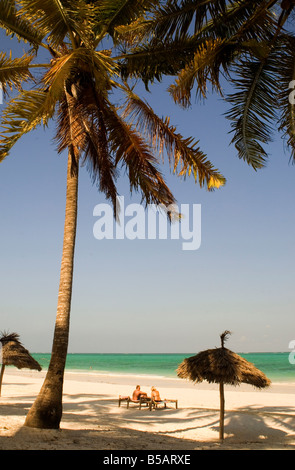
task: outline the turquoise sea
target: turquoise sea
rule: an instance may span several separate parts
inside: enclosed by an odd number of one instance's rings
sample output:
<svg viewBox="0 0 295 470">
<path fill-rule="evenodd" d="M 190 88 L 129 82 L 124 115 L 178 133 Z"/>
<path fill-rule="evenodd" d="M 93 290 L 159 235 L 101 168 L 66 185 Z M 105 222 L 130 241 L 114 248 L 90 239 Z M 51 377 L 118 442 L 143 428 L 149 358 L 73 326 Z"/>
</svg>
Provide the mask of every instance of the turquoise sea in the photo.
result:
<svg viewBox="0 0 295 470">
<path fill-rule="evenodd" d="M 159 376 L 169 378 L 177 378 L 176 371 L 178 365 L 182 362 L 184 358 L 194 355 L 192 352 L 187 354 L 68 354 L 66 366 L 66 371 L 93 372 L 97 372 L 105 374 L 132 374 L 140 376 L 144 375 L 155 376 Z M 295 382 L 295 364 L 290 364 L 288 352 L 283 353 L 245 353 L 240 355 L 252 363 L 262 371 L 274 382 Z M 51 354 L 39 353 L 31 355 L 41 364 L 43 369 L 47 369 Z"/>
</svg>

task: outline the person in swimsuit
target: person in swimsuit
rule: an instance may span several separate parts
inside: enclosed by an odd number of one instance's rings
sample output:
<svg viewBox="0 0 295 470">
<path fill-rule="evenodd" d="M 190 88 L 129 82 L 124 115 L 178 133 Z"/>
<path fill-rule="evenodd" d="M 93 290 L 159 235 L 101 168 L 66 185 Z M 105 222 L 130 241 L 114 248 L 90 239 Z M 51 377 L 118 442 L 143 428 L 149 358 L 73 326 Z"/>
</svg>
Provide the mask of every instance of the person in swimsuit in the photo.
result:
<svg viewBox="0 0 295 470">
<path fill-rule="evenodd" d="M 132 396 L 132 400 L 139 400 L 141 398 L 147 398 L 147 394 L 146 393 L 141 391 L 140 386 L 141 385 L 137 385 L 135 390 L 134 391 Z"/>
<path fill-rule="evenodd" d="M 151 387 L 151 399 L 155 401 L 161 401 L 161 400 L 159 392 L 155 387 Z"/>
</svg>

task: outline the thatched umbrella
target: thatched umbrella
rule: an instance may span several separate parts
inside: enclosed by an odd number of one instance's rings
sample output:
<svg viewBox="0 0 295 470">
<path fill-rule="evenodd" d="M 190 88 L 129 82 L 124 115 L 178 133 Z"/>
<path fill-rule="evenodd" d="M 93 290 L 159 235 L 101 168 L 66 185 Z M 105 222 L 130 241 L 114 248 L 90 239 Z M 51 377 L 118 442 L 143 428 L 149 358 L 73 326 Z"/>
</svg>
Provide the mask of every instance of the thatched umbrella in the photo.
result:
<svg viewBox="0 0 295 470">
<path fill-rule="evenodd" d="M 2 382 L 4 371 L 6 365 L 13 365 L 20 369 L 24 368 L 33 369 L 40 371 L 42 369 L 39 363 L 30 355 L 28 350 L 24 348 L 19 339 L 19 335 L 16 333 L 6 334 L 8 333 L 3 333 L 0 339 L 2 346 L 2 358 L 0 362 L 2 363 L 0 375 L 0 397 L 1 395 L 1 390 Z"/>
<path fill-rule="evenodd" d="M 244 383 L 250 384 L 258 388 L 264 388 L 269 386 L 271 382 L 265 375 L 251 363 L 237 354 L 224 347 L 224 343 L 230 333 L 229 331 L 226 331 L 220 335 L 221 341 L 221 348 L 209 349 L 201 352 L 194 356 L 185 359 L 179 366 L 177 370 L 177 375 L 181 378 L 188 379 L 196 383 L 206 380 L 210 383 L 219 383 L 220 395 L 220 430 L 219 435 L 220 439 L 224 439 L 224 384 L 237 385 Z"/>
</svg>

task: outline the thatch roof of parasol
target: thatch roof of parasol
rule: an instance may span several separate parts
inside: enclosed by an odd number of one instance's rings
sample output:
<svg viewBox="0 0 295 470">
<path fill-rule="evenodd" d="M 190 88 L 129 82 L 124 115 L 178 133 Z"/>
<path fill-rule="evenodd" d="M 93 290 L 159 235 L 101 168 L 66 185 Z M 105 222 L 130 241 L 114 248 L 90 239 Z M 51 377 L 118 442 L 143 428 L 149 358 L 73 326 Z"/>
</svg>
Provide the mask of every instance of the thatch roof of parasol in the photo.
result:
<svg viewBox="0 0 295 470">
<path fill-rule="evenodd" d="M 40 365 L 30 354 L 28 350 L 24 348 L 19 339 L 19 335 L 16 333 L 6 334 L 5 332 L 0 338 L 0 342 L 2 345 L 2 358 L 0 362 L 5 366 L 8 365 L 12 365 L 20 369 L 24 368 L 33 369 L 40 371 L 42 369 Z"/>
<path fill-rule="evenodd" d="M 177 370 L 178 377 L 191 380 L 196 383 L 206 380 L 210 383 L 221 383 L 233 385 L 237 385 L 241 383 L 246 383 L 258 388 L 264 388 L 270 385 L 270 381 L 263 372 L 258 369 L 251 363 L 237 354 L 224 347 L 224 343 L 230 332 L 226 330 L 221 336 L 222 347 L 218 348 L 202 351 L 195 355 L 185 359 L 179 366 Z"/>
<path fill-rule="evenodd" d="M 258 388 L 264 388 L 269 386 L 271 382 L 262 371 L 258 369 L 251 363 L 237 354 L 224 347 L 224 343 L 230 333 L 228 330 L 220 335 L 221 341 L 221 347 L 202 351 L 195 355 L 185 359 L 179 366 L 177 370 L 178 377 L 191 380 L 196 383 L 206 380 L 210 383 L 218 383 L 220 394 L 220 427 L 219 436 L 222 441 L 224 437 L 224 384 L 237 385 L 244 383 L 252 385 Z"/>
</svg>

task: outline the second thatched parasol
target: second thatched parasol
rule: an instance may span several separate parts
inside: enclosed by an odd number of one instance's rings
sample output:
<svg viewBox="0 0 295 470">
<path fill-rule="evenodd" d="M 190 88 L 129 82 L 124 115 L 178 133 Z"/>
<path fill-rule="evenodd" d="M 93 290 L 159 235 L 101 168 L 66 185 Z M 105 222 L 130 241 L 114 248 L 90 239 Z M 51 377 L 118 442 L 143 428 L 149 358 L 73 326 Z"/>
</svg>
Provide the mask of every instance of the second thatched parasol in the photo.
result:
<svg viewBox="0 0 295 470">
<path fill-rule="evenodd" d="M 39 372 L 42 369 L 40 365 L 30 354 L 28 350 L 24 348 L 19 339 L 19 335 L 16 333 L 2 333 L 2 336 L 0 338 L 0 342 L 2 345 L 1 355 L 2 357 L 0 361 L 2 363 L 0 375 L 0 397 L 1 395 L 1 390 L 2 382 L 4 371 L 6 365 L 13 365 L 19 369 L 25 368 L 38 370 Z"/>
<path fill-rule="evenodd" d="M 224 384 L 237 385 L 241 383 L 246 383 L 258 388 L 264 388 L 269 386 L 271 382 L 264 373 L 259 370 L 251 363 L 237 354 L 224 347 L 224 343 L 231 332 L 226 331 L 220 335 L 221 341 L 221 347 L 202 351 L 196 355 L 185 359 L 179 366 L 177 370 L 178 377 L 191 380 L 196 383 L 201 383 L 204 379 L 210 383 L 219 383 L 220 395 L 220 430 L 219 435 L 220 439 L 224 439 Z"/>
</svg>

